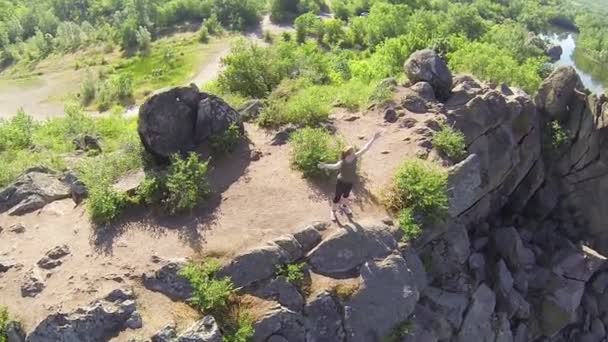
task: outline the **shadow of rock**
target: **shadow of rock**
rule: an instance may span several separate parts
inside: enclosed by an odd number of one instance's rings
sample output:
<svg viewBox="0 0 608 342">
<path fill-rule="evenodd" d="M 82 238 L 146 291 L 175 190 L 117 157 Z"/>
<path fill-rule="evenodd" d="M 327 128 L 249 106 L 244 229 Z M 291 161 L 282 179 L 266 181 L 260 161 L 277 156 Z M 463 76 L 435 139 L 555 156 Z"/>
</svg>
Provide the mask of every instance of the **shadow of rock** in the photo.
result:
<svg viewBox="0 0 608 342">
<path fill-rule="evenodd" d="M 91 242 L 97 252 L 104 254 L 112 254 L 115 242 L 118 238 L 130 230 L 135 229 L 143 230 L 158 238 L 163 237 L 169 231 L 177 231 L 180 239 L 195 251 L 200 253 L 205 240 L 205 232 L 211 229 L 214 225 L 217 217 L 216 212 L 223 199 L 223 193 L 234 183 L 247 173 L 247 169 L 250 163 L 251 148 L 248 141 L 244 139 L 231 154 L 211 160 L 208 178 L 212 192 L 211 195 L 188 213 L 174 216 L 169 216 L 158 208 L 142 207 L 134 207 L 127 210 L 118 221 L 110 224 L 95 226 Z"/>
</svg>

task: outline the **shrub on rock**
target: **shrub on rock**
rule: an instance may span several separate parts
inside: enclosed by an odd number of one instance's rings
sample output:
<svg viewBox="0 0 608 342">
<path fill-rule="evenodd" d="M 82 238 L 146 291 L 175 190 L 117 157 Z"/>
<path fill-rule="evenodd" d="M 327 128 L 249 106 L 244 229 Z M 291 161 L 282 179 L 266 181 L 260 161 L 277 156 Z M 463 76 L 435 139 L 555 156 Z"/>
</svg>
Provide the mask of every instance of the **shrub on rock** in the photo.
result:
<svg viewBox="0 0 608 342">
<path fill-rule="evenodd" d="M 407 238 L 416 238 L 420 233 L 420 226 L 437 222 L 446 218 L 448 206 L 447 183 L 447 172 L 438 166 L 425 161 L 415 159 L 404 162 L 399 168 L 394 176 L 392 184 L 385 197 L 385 203 L 388 209 L 399 214 L 399 219 L 401 226 Z"/>
<path fill-rule="evenodd" d="M 466 146 L 464 134 L 447 125 L 443 125 L 440 130 L 433 134 L 433 146 L 441 153 L 454 162 L 460 162 L 466 155 Z"/>
<path fill-rule="evenodd" d="M 292 135 L 290 140 L 292 147 L 292 159 L 291 163 L 293 168 L 297 170 L 302 171 L 305 177 L 312 177 L 321 176 L 326 174 L 324 170 L 319 169 L 318 164 L 322 162 L 334 163 L 339 160 L 341 149 L 343 145 L 342 141 L 333 136 L 323 128 L 305 128 L 296 132 Z"/>
</svg>

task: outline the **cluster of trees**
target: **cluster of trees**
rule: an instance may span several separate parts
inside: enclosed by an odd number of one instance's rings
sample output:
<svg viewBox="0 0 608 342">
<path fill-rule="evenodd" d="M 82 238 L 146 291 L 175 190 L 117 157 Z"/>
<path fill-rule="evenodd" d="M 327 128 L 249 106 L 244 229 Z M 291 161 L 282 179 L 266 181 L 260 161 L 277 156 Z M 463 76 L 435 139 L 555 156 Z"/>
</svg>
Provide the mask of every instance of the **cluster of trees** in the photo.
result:
<svg viewBox="0 0 608 342">
<path fill-rule="evenodd" d="M 579 16 L 576 21 L 580 32 L 577 41 L 577 49 L 583 51 L 582 55 L 586 55 L 599 64 L 604 64 L 608 63 L 608 24 L 605 13 L 586 13 Z"/>
<path fill-rule="evenodd" d="M 534 93 L 548 69 L 543 47 L 530 31 L 546 26 L 559 13 L 560 5 L 557 0 L 546 1 L 541 4 L 531 1 L 517 0 L 506 2 L 479 0 L 456 3 L 444 0 L 338 0 L 332 2 L 332 11 L 337 15 L 333 18 L 324 18 L 311 11 L 303 14 L 294 19 L 295 35 L 284 35 L 282 40 L 269 47 L 252 46 L 242 42 L 236 45 L 231 55 L 224 60 L 225 70 L 218 81 L 225 91 L 256 98 L 268 96 L 285 79 L 296 77 L 310 79 L 309 84 L 340 84 L 354 80 L 369 82 L 402 75 L 403 65 L 409 55 L 419 49 L 432 48 L 440 52 L 456 72 L 468 72 L 486 80 L 509 83 Z"/>
<path fill-rule="evenodd" d="M 126 50 L 144 50 L 149 47 L 150 41 L 160 32 L 186 22 L 217 21 L 229 29 L 242 29 L 258 22 L 261 12 L 265 5 L 265 0 L 131 0 L 124 1 L 109 0 L 0 0 L 0 67 L 21 59 L 34 60 L 43 58 L 53 52 L 64 52 L 73 51 L 84 46 L 104 44 L 110 49 L 117 45 Z"/>
</svg>

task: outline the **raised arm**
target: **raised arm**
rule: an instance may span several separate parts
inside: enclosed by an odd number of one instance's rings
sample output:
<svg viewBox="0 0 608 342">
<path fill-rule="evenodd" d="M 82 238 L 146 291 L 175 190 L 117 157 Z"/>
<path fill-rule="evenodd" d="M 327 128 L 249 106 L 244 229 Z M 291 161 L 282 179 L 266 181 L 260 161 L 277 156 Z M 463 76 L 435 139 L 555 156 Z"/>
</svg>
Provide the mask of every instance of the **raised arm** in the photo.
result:
<svg viewBox="0 0 608 342">
<path fill-rule="evenodd" d="M 356 152 L 356 156 L 359 157 L 361 156 L 369 150 L 375 141 L 380 135 L 380 133 L 378 132 L 369 140 L 363 148 Z"/>
<path fill-rule="evenodd" d="M 323 163 L 319 163 L 318 166 L 321 169 L 332 170 L 336 170 L 340 169 L 341 165 L 342 165 L 342 161 L 338 161 L 337 163 L 331 164 Z"/>
</svg>

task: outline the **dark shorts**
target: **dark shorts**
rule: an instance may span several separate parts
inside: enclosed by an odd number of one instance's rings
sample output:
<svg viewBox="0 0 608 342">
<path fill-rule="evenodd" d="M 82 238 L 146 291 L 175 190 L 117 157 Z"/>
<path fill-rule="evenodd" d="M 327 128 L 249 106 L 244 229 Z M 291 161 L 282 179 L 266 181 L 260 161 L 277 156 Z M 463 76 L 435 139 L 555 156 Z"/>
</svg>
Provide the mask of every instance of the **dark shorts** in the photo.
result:
<svg viewBox="0 0 608 342">
<path fill-rule="evenodd" d="M 352 189 L 353 185 L 352 183 L 344 182 L 340 180 L 338 180 L 336 185 L 335 196 L 333 200 L 334 203 L 338 203 L 342 197 L 344 198 L 348 198 Z"/>
</svg>

